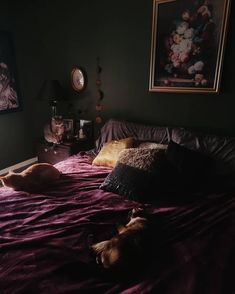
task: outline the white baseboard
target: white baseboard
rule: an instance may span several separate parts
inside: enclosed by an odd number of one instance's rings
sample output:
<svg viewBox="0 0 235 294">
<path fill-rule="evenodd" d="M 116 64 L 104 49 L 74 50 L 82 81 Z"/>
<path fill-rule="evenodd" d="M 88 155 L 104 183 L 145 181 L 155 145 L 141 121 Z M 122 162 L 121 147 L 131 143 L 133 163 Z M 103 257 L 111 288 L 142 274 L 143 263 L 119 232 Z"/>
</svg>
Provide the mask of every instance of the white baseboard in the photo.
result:
<svg viewBox="0 0 235 294">
<path fill-rule="evenodd" d="M 37 162 L 39 160 L 37 159 L 39 158 L 35 157 L 24 161 L 11 166 L 4 169 L 0 170 L 0 175 L 5 174 L 9 172 L 11 169 L 11 171 L 19 169 L 29 165 Z"/>
</svg>

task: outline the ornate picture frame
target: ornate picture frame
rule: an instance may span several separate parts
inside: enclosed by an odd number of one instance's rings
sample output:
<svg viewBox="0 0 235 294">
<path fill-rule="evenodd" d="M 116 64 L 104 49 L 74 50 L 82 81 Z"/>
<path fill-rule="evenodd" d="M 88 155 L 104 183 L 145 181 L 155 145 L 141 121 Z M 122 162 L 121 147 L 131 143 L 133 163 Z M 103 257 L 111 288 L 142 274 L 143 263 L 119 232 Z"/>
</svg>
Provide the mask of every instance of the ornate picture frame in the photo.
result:
<svg viewBox="0 0 235 294">
<path fill-rule="evenodd" d="M 149 91 L 153 92 L 194 93 L 219 93 L 221 78 L 223 58 L 225 49 L 225 44 L 231 0 L 153 0 L 152 38 L 150 68 Z"/>
</svg>

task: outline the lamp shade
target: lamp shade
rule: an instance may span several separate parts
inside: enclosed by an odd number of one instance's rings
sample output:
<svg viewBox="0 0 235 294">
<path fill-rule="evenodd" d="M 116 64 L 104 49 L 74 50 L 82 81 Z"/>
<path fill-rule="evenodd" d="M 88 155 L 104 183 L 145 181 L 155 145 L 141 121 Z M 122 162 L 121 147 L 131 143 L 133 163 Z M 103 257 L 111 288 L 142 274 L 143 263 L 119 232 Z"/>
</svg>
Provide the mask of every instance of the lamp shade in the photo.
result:
<svg viewBox="0 0 235 294">
<path fill-rule="evenodd" d="M 39 100 L 47 100 L 51 102 L 56 101 L 62 100 L 63 98 L 63 89 L 60 84 L 58 80 L 45 80 L 42 85 L 39 92 L 38 97 Z"/>
</svg>

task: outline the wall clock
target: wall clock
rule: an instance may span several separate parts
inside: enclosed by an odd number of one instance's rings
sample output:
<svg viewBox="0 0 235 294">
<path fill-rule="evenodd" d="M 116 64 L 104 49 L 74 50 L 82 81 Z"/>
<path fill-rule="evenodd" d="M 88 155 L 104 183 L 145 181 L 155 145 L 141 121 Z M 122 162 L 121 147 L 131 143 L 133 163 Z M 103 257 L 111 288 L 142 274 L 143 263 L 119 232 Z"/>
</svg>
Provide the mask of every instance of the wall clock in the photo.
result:
<svg viewBox="0 0 235 294">
<path fill-rule="evenodd" d="M 86 87 L 87 81 L 86 76 L 84 70 L 80 67 L 74 67 L 71 72 L 71 83 L 74 90 L 78 92 L 83 91 Z"/>
</svg>

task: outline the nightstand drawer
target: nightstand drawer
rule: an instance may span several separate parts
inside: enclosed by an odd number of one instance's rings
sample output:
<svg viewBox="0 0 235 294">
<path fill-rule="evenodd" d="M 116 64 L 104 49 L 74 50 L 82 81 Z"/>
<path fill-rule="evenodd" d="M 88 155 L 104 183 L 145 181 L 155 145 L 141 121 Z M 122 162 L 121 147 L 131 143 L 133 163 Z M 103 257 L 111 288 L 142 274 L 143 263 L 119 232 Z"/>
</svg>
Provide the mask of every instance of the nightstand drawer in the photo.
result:
<svg viewBox="0 0 235 294">
<path fill-rule="evenodd" d="M 46 144 L 42 143 L 38 145 L 37 154 L 39 163 L 40 162 L 47 162 L 53 164 L 54 164 L 65 159 L 71 155 L 72 155 L 71 150 L 71 148 L 65 147 L 61 145 L 59 145 L 53 148 Z"/>
<path fill-rule="evenodd" d="M 38 163 L 39 162 L 45 162 L 49 163 L 54 164 L 67 158 L 70 156 L 75 154 L 81 151 L 85 151 L 93 148 L 93 144 L 88 140 L 83 140 L 85 141 L 80 141 L 60 144 L 54 147 L 53 147 L 46 143 L 42 142 L 43 143 L 38 143 L 37 148 Z"/>
</svg>

